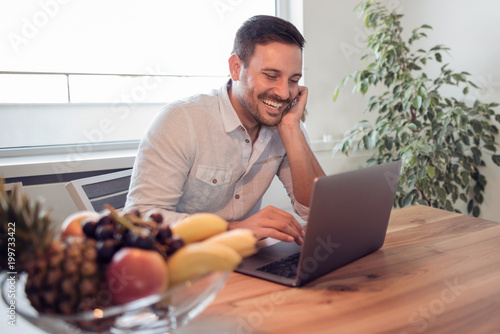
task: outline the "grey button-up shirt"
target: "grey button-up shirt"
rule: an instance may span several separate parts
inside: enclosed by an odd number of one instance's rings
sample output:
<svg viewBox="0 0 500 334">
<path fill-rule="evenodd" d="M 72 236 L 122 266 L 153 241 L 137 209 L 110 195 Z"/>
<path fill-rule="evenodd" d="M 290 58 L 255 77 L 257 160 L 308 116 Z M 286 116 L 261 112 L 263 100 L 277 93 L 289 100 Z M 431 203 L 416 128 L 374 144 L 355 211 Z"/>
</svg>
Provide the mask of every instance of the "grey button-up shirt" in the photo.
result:
<svg viewBox="0 0 500 334">
<path fill-rule="evenodd" d="M 252 145 L 249 135 L 241 123 L 229 99 L 227 87 L 223 87 L 206 95 L 198 95 L 165 106 L 154 120 L 140 144 L 134 167 L 126 208 L 134 207 L 143 212 L 153 208 L 163 210 L 164 219 L 169 223 L 175 222 L 188 214 L 199 212 L 212 212 L 230 221 L 238 221 L 246 218 L 260 210 L 262 197 L 276 174 L 284 185 L 289 196 L 295 212 L 306 221 L 309 213 L 309 208 L 298 203 L 294 197 L 289 165 L 285 150 L 277 130 L 271 127 L 262 126 L 257 141 Z"/>
</svg>

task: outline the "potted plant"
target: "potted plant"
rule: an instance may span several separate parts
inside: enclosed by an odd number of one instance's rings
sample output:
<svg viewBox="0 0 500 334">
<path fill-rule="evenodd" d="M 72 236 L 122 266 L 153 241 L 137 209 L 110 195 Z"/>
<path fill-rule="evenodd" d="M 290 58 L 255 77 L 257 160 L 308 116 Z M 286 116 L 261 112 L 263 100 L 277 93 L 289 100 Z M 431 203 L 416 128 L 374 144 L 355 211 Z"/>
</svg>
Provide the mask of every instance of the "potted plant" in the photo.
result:
<svg viewBox="0 0 500 334">
<path fill-rule="evenodd" d="M 353 91 L 365 94 L 371 86 L 383 85 L 383 92 L 369 98 L 367 111 L 379 113 L 373 126 L 369 121 L 360 121 L 352 130 L 348 131 L 334 151 L 340 151 L 347 155 L 357 149 L 371 150 L 373 154 L 367 161 L 368 166 L 402 159 L 404 167 L 402 171 L 395 201 L 395 207 L 403 207 L 415 204 L 422 204 L 451 211 L 460 212 L 458 199 L 466 203 L 468 214 L 480 216 L 480 207 L 487 182 L 482 170 L 489 158 L 500 167 L 500 155 L 496 154 L 495 136 L 499 134 L 495 122 L 500 122 L 500 115 L 493 110 L 499 104 L 475 102 L 467 103 L 464 99 L 443 96 L 441 89 L 449 85 L 458 87 L 464 95 L 468 94 L 471 87 L 478 88 L 469 78 L 470 74 L 466 72 L 456 72 L 450 69 L 447 64 L 442 64 L 443 52 L 450 50 L 441 44 L 426 50 L 415 47 L 414 42 L 427 36 L 425 32 L 432 28 L 427 24 L 413 30 L 406 41 L 402 36 L 401 15 L 372 0 L 360 3 L 356 8 L 366 27 L 372 32 L 365 40 L 368 51 L 362 58 L 364 62 L 363 69 L 352 71 L 335 90 L 334 101 L 338 98 L 339 90 L 352 80 L 354 84 Z M 441 63 L 440 72 L 433 77 L 425 71 L 430 62 Z"/>
</svg>

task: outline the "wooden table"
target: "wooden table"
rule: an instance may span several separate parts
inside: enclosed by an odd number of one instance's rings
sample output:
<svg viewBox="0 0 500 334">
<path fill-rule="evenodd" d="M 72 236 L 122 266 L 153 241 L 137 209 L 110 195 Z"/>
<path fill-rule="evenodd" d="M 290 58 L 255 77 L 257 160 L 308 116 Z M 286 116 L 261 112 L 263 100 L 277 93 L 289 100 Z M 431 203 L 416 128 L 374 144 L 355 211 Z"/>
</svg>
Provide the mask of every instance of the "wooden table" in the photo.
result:
<svg viewBox="0 0 500 334">
<path fill-rule="evenodd" d="M 416 206 L 392 211 L 386 242 L 382 249 L 316 280 L 302 288 L 290 288 L 262 280 L 235 273 L 231 274 L 225 286 L 206 310 L 179 332 L 182 333 L 233 333 L 237 334 L 264 333 L 431 333 L 500 333 L 500 224 L 494 222 L 422 206 Z"/>
</svg>

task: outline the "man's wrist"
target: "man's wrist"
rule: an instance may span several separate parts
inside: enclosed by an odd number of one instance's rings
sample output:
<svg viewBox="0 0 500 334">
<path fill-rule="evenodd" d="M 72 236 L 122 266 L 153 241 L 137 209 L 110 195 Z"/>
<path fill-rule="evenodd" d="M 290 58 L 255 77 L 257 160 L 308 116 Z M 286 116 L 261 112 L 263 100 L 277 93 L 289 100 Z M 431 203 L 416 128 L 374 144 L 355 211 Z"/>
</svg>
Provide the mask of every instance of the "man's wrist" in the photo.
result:
<svg viewBox="0 0 500 334">
<path fill-rule="evenodd" d="M 296 138 L 303 138 L 303 133 L 300 126 L 300 122 L 296 124 L 283 124 L 278 128 L 278 132 L 284 144 L 285 144 L 285 141 Z"/>
</svg>

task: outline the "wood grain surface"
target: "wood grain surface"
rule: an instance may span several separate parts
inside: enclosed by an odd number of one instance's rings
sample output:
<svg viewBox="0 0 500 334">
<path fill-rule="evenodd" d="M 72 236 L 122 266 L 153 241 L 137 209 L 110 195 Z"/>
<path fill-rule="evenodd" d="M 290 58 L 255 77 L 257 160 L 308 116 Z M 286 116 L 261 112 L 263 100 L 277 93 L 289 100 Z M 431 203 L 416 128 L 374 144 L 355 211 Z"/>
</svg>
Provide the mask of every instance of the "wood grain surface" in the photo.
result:
<svg viewBox="0 0 500 334">
<path fill-rule="evenodd" d="M 381 249 L 350 264 L 334 271 L 300 288 L 291 288 L 236 273 L 231 274 L 225 286 L 206 310 L 179 332 L 182 333 L 342 333 L 493 333 L 500 334 L 500 223 L 422 206 L 415 206 L 392 211 L 385 243 Z"/>
</svg>

